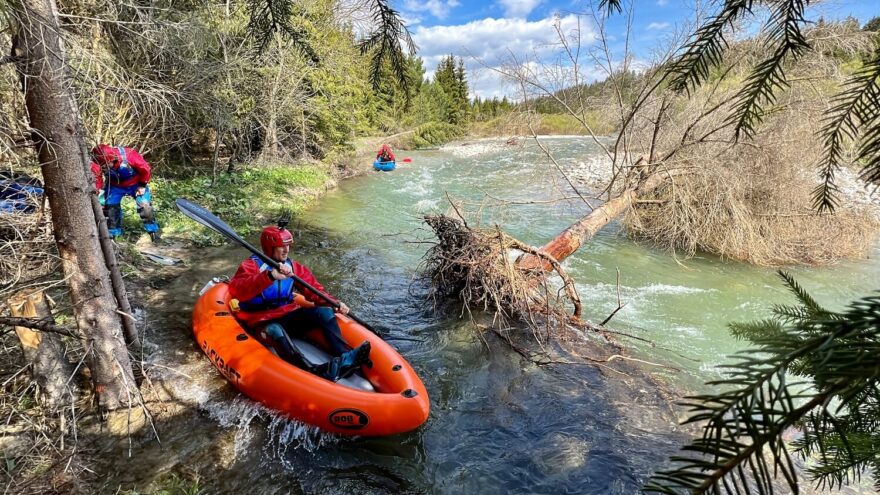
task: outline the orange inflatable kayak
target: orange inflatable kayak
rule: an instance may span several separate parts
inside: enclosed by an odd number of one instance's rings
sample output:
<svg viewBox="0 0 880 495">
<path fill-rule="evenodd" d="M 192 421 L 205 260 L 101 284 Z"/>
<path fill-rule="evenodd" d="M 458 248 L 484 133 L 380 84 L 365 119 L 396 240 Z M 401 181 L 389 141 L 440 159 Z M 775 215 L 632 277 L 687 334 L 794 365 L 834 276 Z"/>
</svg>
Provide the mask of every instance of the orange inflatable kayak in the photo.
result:
<svg viewBox="0 0 880 495">
<path fill-rule="evenodd" d="M 370 341 L 372 367 L 363 366 L 361 373 L 335 383 L 315 375 L 282 360 L 246 332 L 230 312 L 227 283 L 220 282 L 207 289 L 196 303 L 193 314 L 193 333 L 198 344 L 225 378 L 247 396 L 290 417 L 332 433 L 344 435 L 381 436 L 405 432 L 417 428 L 428 418 L 430 401 L 425 387 L 410 365 L 386 342 L 345 315 L 337 314 L 342 336 L 350 346 L 355 347 L 365 340 Z M 317 343 L 296 339 L 295 344 L 311 359 L 330 359 Z M 301 304 L 310 305 L 302 298 Z"/>
</svg>

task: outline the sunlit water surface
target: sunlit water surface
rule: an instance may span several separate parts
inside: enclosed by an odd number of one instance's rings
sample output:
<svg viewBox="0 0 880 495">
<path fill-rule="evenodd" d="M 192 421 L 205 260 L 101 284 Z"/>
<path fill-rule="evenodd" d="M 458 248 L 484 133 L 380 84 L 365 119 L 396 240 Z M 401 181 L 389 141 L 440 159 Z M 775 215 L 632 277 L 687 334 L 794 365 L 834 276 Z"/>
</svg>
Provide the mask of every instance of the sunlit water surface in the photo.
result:
<svg viewBox="0 0 880 495">
<path fill-rule="evenodd" d="M 235 487 L 251 486 L 262 491 L 321 493 L 635 493 L 650 474 L 686 439 L 673 415 L 663 414 L 663 402 L 650 387 L 603 376 L 593 367 L 535 366 L 492 338 L 486 347 L 469 322 L 454 311 L 435 312 L 425 298 L 426 287 L 417 270 L 431 238 L 421 216 L 448 211 L 450 197 L 472 212 L 480 208 L 482 225 L 496 224 L 527 243 L 539 246 L 589 211 L 580 199 L 498 207 L 498 201 L 541 201 L 573 195 L 564 178 L 533 143 L 511 148 L 486 140 L 456 149 L 403 153 L 414 161 L 388 173 L 373 173 L 347 181 L 319 201 L 296 225 L 294 256 L 312 268 L 326 287 L 362 317 L 392 335 L 419 340 L 392 342 L 422 376 L 431 397 L 432 413 L 427 423 L 416 432 L 383 439 L 336 439 L 275 417 L 243 398 L 208 399 L 204 407 L 221 425 L 239 428 L 236 443 L 240 460 L 224 476 Z M 641 341 L 626 342 L 636 356 L 682 370 L 650 369 L 656 379 L 678 390 L 699 389 L 703 381 L 719 376 L 718 365 L 745 345 L 729 336 L 726 323 L 765 317 L 771 304 L 793 302 L 774 270 L 727 262 L 708 255 L 684 260 L 627 239 L 617 224 L 611 224 L 563 264 L 576 281 L 589 319 L 600 322 L 618 306 L 617 274 L 620 270 L 620 300 L 627 305 L 611 320 L 610 328 L 655 342 L 655 348 Z M 878 287 L 880 263 L 871 258 L 826 268 L 798 268 L 789 270 L 824 305 L 836 309 Z M 562 166 L 602 167 L 595 145 L 583 138 L 553 138 L 544 140 Z M 596 193 L 581 181 L 582 193 Z"/>
</svg>

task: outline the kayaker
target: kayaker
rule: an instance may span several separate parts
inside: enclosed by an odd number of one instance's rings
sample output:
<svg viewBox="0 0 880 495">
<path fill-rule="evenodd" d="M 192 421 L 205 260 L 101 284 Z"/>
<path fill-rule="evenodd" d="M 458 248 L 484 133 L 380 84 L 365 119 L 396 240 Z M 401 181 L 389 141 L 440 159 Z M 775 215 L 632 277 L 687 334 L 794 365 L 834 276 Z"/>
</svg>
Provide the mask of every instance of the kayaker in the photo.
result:
<svg viewBox="0 0 880 495">
<path fill-rule="evenodd" d="M 255 254 L 242 262 L 229 284 L 230 295 L 239 301 L 239 310 L 235 316 L 258 340 L 275 351 L 282 359 L 334 381 L 347 377 L 368 361 L 370 344 L 367 340 L 355 349 L 351 349 L 342 338 L 334 310 L 327 302 L 293 280 L 290 276 L 295 275 L 322 292 L 327 293 L 308 268 L 288 257 L 293 240 L 290 232 L 283 227 L 270 226 L 263 229 L 260 238 L 263 253 L 281 264 L 280 269 L 272 269 Z M 319 368 L 312 368 L 290 342 L 289 337 L 316 327 L 320 328 L 335 357 Z M 306 299 L 315 304 L 312 308 L 300 307 L 295 300 L 295 292 L 301 292 Z M 346 315 L 350 309 L 340 301 L 338 311 Z"/>
<path fill-rule="evenodd" d="M 95 186 L 104 207 L 104 213 L 107 219 L 109 233 L 112 238 L 123 234 L 121 200 L 128 195 L 135 199 L 137 210 L 145 228 L 154 243 L 160 240 L 159 228 L 151 202 L 151 195 L 149 184 L 151 177 L 151 166 L 134 148 L 101 144 L 91 150 L 92 161 L 90 165 L 95 182 Z M 105 173 L 108 179 L 105 185 Z"/>
<path fill-rule="evenodd" d="M 379 161 L 386 162 L 391 162 L 395 161 L 395 157 L 389 146 L 387 144 L 383 144 L 378 151 L 376 157 Z"/>
</svg>

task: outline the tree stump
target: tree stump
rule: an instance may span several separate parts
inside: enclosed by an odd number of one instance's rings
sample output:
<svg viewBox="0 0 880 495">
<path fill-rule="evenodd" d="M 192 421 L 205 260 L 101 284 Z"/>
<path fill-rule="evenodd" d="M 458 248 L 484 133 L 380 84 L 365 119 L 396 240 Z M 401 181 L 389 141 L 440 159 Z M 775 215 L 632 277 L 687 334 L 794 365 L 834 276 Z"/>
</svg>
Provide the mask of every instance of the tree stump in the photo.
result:
<svg viewBox="0 0 880 495">
<path fill-rule="evenodd" d="M 32 377 L 37 385 L 37 399 L 44 405 L 53 409 L 62 405 L 74 395 L 76 385 L 70 378 L 74 368 L 65 358 L 65 348 L 59 336 L 50 332 L 43 332 L 24 327 L 15 326 L 15 330 Z M 54 321 L 45 295 L 42 291 L 26 290 L 17 293 L 7 301 L 12 316 L 38 319 L 50 322 Z"/>
</svg>

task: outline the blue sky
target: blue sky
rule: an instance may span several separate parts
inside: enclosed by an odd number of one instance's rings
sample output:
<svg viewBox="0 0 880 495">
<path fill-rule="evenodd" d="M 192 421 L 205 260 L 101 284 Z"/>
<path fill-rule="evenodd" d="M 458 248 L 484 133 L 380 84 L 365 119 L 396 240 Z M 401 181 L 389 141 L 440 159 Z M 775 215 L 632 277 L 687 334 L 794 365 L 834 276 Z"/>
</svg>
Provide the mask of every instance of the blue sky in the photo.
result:
<svg viewBox="0 0 880 495">
<path fill-rule="evenodd" d="M 468 70 L 472 96 L 515 96 L 516 88 L 491 68 L 503 68 L 514 57 L 521 61 L 530 61 L 533 66 L 552 63 L 561 54 L 554 23 L 570 36 L 578 30 L 583 48 L 595 47 L 596 26 L 589 15 L 589 2 L 574 0 L 499 0 L 478 2 L 463 0 L 397 0 L 392 4 L 403 16 L 413 35 L 428 72 L 432 73 L 441 57 L 452 53 L 463 57 Z M 684 28 L 694 15 L 694 0 L 633 0 L 633 18 L 630 36 L 631 55 L 637 62 L 648 63 L 659 46 L 669 42 L 676 31 Z M 880 15 L 880 0 L 827 0 L 811 8 L 807 19 L 816 19 L 820 16 L 831 19 L 840 19 L 851 15 L 863 22 Z M 617 14 L 606 25 L 614 60 L 622 57 L 626 28 L 626 17 Z M 599 70 L 585 75 L 587 79 L 603 78 Z M 703 0 L 703 5 L 712 5 L 711 1 Z"/>
</svg>

